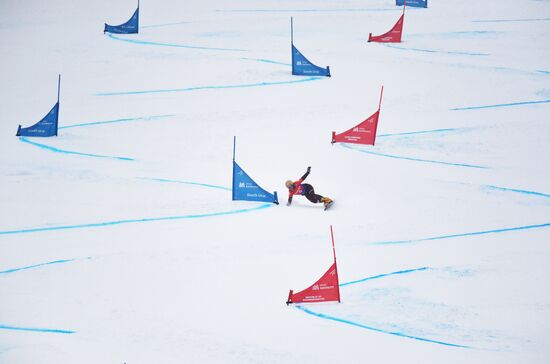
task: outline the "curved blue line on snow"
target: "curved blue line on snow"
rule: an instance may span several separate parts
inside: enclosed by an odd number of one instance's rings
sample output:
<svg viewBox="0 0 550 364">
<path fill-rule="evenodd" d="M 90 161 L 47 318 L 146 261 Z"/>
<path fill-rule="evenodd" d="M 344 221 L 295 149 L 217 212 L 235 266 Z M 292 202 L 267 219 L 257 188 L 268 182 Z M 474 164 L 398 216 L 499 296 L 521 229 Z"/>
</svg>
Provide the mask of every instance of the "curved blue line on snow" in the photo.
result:
<svg viewBox="0 0 550 364">
<path fill-rule="evenodd" d="M 301 83 L 313 81 L 320 80 L 324 79 L 324 77 L 309 77 L 300 79 L 288 81 L 264 82 L 245 84 L 231 85 L 209 86 L 201 86 L 185 88 L 175 89 L 143 90 L 145 91 L 126 91 L 116 92 L 96 93 L 95 96 L 109 96 L 132 95 L 143 94 L 160 93 L 183 92 L 196 91 L 201 90 L 224 89 L 249 88 L 279 85 Z"/>
<path fill-rule="evenodd" d="M 216 12 L 246 13 L 263 12 L 287 13 L 310 12 L 374 12 L 397 11 L 402 11 L 402 8 L 396 8 L 354 8 L 332 9 L 322 9 L 318 8 L 302 9 L 231 9 L 227 10 L 223 9 L 216 10 Z"/>
<path fill-rule="evenodd" d="M 454 32 L 448 32 L 426 33 L 422 33 L 408 34 L 406 38 L 416 38 L 433 37 L 446 38 L 453 37 L 451 38 L 462 37 L 469 37 L 490 36 L 501 35 L 505 32 L 493 31 L 456 31 Z"/>
<path fill-rule="evenodd" d="M 480 23 L 490 23 L 509 22 L 525 22 L 544 21 L 550 21 L 550 18 L 536 18 L 532 19 L 505 19 L 485 20 L 474 20 L 471 22 Z"/>
<path fill-rule="evenodd" d="M 541 70 L 537 70 L 538 73 L 549 74 L 550 74 L 550 71 Z"/>
<path fill-rule="evenodd" d="M 428 270 L 431 268 L 427 267 L 423 267 L 421 268 L 411 269 L 398 271 L 369 277 L 358 280 L 348 282 L 339 284 L 340 287 L 342 287 L 355 284 L 364 282 L 370 280 L 382 278 L 395 275 L 407 274 L 409 273 Z"/>
<path fill-rule="evenodd" d="M 385 134 L 378 135 L 377 138 L 386 137 L 402 136 L 413 135 L 421 134 L 444 133 L 460 131 L 467 129 L 465 128 L 448 128 L 444 129 L 438 129 L 422 131 L 406 132 L 399 133 Z"/>
<path fill-rule="evenodd" d="M 192 22 L 187 21 L 183 21 L 181 22 L 176 22 L 172 23 L 160 24 L 150 25 L 140 26 L 140 29 L 150 28 L 161 27 L 171 26 L 178 25 L 186 24 L 190 24 Z"/>
<path fill-rule="evenodd" d="M 466 107 L 452 108 L 449 110 L 453 111 L 470 110 L 485 109 L 490 108 L 507 107 L 537 104 L 550 103 L 550 100 L 540 100 L 538 101 L 527 101 L 523 102 L 507 103 L 490 105 L 478 106 Z"/>
<path fill-rule="evenodd" d="M 161 115 L 141 117 L 129 118 L 124 118 L 111 120 L 92 122 L 78 124 L 70 125 L 59 127 L 59 129 L 63 129 L 79 127 L 94 126 L 108 124 L 116 123 L 133 121 L 137 121 L 152 120 L 162 118 L 174 117 L 176 115 L 170 114 L 165 115 Z"/>
<path fill-rule="evenodd" d="M 545 228 L 550 227 L 550 223 L 544 223 L 544 224 L 521 226 L 517 227 L 489 230 L 474 232 L 455 234 L 446 235 L 431 237 L 415 239 L 408 240 L 392 241 L 378 242 L 370 243 L 370 245 L 389 245 L 406 244 L 426 241 L 430 241 L 447 239 L 461 237 L 473 236 L 480 235 L 501 233 L 515 231 L 525 230 L 532 229 Z"/>
<path fill-rule="evenodd" d="M 507 188 L 489 185 L 483 185 L 482 188 L 490 190 L 495 190 L 508 192 L 512 192 L 524 194 L 537 196 L 541 197 L 550 198 L 550 195 L 533 191 L 524 190 L 518 189 Z"/>
<path fill-rule="evenodd" d="M 21 141 L 38 147 L 44 149 L 49 150 L 53 152 L 67 154 L 83 156 L 89 157 L 102 158 L 114 159 L 128 161 L 134 161 L 134 158 L 122 157 L 110 156 L 91 154 L 65 150 L 57 148 L 43 144 L 35 142 L 29 140 L 24 137 L 18 137 Z"/>
<path fill-rule="evenodd" d="M 520 69 L 506 67 L 488 66 L 478 65 L 459 63 L 452 63 L 454 64 L 449 63 L 448 66 L 456 68 L 465 69 L 465 68 L 469 69 L 480 70 L 489 70 L 499 72 L 513 73 L 517 74 L 528 75 L 533 75 L 542 76 L 540 71 L 535 71 Z"/>
<path fill-rule="evenodd" d="M 232 191 L 232 189 L 227 187 L 201 183 L 195 182 L 176 180 L 167 179 L 155 178 L 138 178 L 144 180 L 149 180 L 159 182 L 172 183 L 176 183 L 190 185 L 195 185 L 204 187 L 220 189 L 230 191 Z"/>
<path fill-rule="evenodd" d="M 31 269 L 44 266 L 56 264 L 66 263 L 75 261 L 75 259 L 67 259 L 63 260 L 58 260 L 45 263 L 38 264 L 24 267 L 10 269 L 2 271 L 0 271 L 0 274 L 7 274 L 17 272 L 23 270 Z"/>
<path fill-rule="evenodd" d="M 243 57 L 240 59 L 245 60 L 247 60 L 260 62 L 274 64 L 288 66 L 292 66 L 292 64 L 291 63 L 287 63 L 270 60 L 266 59 L 250 58 Z"/>
<path fill-rule="evenodd" d="M 301 310 L 306 313 L 317 317 L 358 327 L 369 330 L 378 332 L 397 336 L 431 343 L 461 348 L 471 348 L 468 346 L 456 344 L 435 340 L 428 339 L 420 337 L 414 336 L 399 332 L 395 331 L 389 331 L 370 326 L 364 325 L 360 323 L 327 315 L 315 312 L 297 304 L 296 308 Z"/>
<path fill-rule="evenodd" d="M 487 167 L 475 165 L 458 163 L 454 163 L 441 161 L 431 160 L 416 158 L 387 154 L 355 148 L 345 143 L 342 143 L 341 146 L 350 149 L 358 151 L 363 153 L 397 159 L 428 163 L 439 164 L 451 166 L 463 167 L 472 168 L 483 169 L 487 169 Z"/>
<path fill-rule="evenodd" d="M 265 204 L 251 208 L 227 211 L 199 214 L 182 215 L 161 217 L 157 217 L 121 220 L 75 225 L 53 226 L 14 230 L 0 231 L 0 235 L 18 234 L 62 230 L 103 227 L 133 223 L 139 223 L 159 221 L 163 221 L 187 219 L 193 219 L 229 215 L 243 213 L 268 208 L 273 206 L 273 204 Z"/>
<path fill-rule="evenodd" d="M 186 45 L 180 44 L 164 43 L 134 39 L 131 39 L 118 37 L 110 33 L 106 34 L 112 39 L 136 44 L 145 45 L 150 45 L 159 46 L 180 48 L 195 49 L 203 50 L 222 51 L 248 52 L 248 50 L 243 49 L 229 48 L 221 48 L 198 46 Z"/>
<path fill-rule="evenodd" d="M 37 332 L 48 333 L 70 334 L 76 333 L 76 331 L 64 330 L 57 329 L 35 328 L 18 327 L 5 325 L 0 324 L 0 329 L 8 330 Z"/>
<path fill-rule="evenodd" d="M 392 44 L 384 43 L 379 43 L 387 47 L 395 49 L 403 50 L 420 52 L 429 53 L 442 53 L 454 55 L 478 56 L 488 56 L 491 54 L 485 53 L 470 52 L 460 51 L 447 51 L 428 49 L 413 48 L 407 47 L 397 46 Z"/>
</svg>

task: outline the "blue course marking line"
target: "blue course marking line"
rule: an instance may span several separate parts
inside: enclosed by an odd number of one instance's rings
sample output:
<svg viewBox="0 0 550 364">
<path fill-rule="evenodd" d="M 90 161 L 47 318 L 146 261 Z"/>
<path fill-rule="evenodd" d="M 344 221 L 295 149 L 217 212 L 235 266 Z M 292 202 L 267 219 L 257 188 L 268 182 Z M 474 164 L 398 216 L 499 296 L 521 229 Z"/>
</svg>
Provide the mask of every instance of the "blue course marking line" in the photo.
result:
<svg viewBox="0 0 550 364">
<path fill-rule="evenodd" d="M 413 48 L 398 46 L 386 43 L 380 43 L 383 45 L 390 48 L 402 50 L 421 52 L 428 53 L 444 53 L 454 55 L 478 56 L 488 56 L 491 54 L 485 53 L 470 52 L 460 51 L 447 51 L 437 50 L 427 49 Z"/>
<path fill-rule="evenodd" d="M 250 58 L 243 57 L 240 59 L 245 60 L 247 60 L 260 62 L 274 64 L 288 66 L 292 66 L 292 64 L 291 63 L 287 63 L 270 60 L 266 59 Z"/>
<path fill-rule="evenodd" d="M 37 264 L 29 266 L 17 268 L 10 269 L 2 271 L 0 271 L 0 274 L 8 274 L 16 272 L 23 270 L 31 269 L 44 266 L 56 264 L 66 263 L 75 261 L 77 259 L 66 259 L 64 260 L 58 260 L 45 263 Z"/>
<path fill-rule="evenodd" d="M 57 148 L 43 144 L 35 142 L 29 140 L 24 137 L 19 137 L 19 140 L 26 143 L 48 150 L 58 153 L 76 155 L 89 157 L 102 158 L 114 159 L 128 161 L 134 161 L 133 158 L 124 157 L 110 156 L 91 154 L 65 150 Z"/>
<path fill-rule="evenodd" d="M 149 180 L 158 182 L 175 183 L 190 185 L 195 185 L 204 187 L 220 189 L 229 191 L 233 190 L 231 188 L 220 186 L 214 185 L 195 182 L 176 180 L 157 178 L 138 178 L 144 180 Z"/>
<path fill-rule="evenodd" d="M 535 71 L 531 71 L 520 69 L 511 68 L 505 67 L 490 66 L 472 65 L 474 64 L 455 63 L 453 64 L 449 63 L 448 66 L 458 68 L 464 69 L 465 68 L 477 70 L 488 70 L 500 72 L 514 73 L 518 74 L 529 75 L 534 75 L 541 76 L 540 72 Z"/>
<path fill-rule="evenodd" d="M 111 120 L 92 122 L 62 126 L 58 129 L 65 129 L 79 127 L 94 126 L 108 124 L 135 121 L 151 120 L 163 118 L 173 117 L 177 115 L 170 114 L 165 115 L 160 115 L 140 117 L 128 118 L 124 118 Z"/>
<path fill-rule="evenodd" d="M 394 155 L 377 152 L 371 151 L 355 148 L 345 143 L 342 143 L 341 146 L 349 149 L 358 151 L 364 153 L 391 158 L 398 159 L 413 161 L 428 163 L 438 164 L 452 166 L 472 168 L 483 169 L 487 169 L 487 167 L 475 165 L 458 163 L 455 163 L 440 161 L 423 159 Z"/>
<path fill-rule="evenodd" d="M 450 111 L 473 110 L 503 107 L 509 107 L 525 105 L 540 104 L 546 103 L 550 103 L 550 100 L 541 100 L 537 101 L 529 101 L 521 102 L 507 103 L 490 105 L 478 106 L 467 107 L 451 108 Z"/>
<path fill-rule="evenodd" d="M 408 34 L 406 38 L 413 38 L 436 37 L 446 37 L 444 38 L 453 37 L 457 37 L 480 36 L 484 36 L 499 35 L 504 34 L 504 32 L 492 31 L 455 31 L 457 32 L 424 33 Z"/>
<path fill-rule="evenodd" d="M 541 70 L 537 70 L 538 73 L 549 74 L 550 74 L 550 71 Z"/>
<path fill-rule="evenodd" d="M 159 46 L 180 48 L 195 49 L 203 50 L 222 51 L 248 52 L 248 50 L 243 49 L 229 48 L 219 48 L 211 47 L 197 46 L 178 44 L 164 43 L 134 39 L 131 39 L 118 37 L 110 33 L 106 34 L 112 39 L 136 44 L 145 45 L 150 45 Z"/>
<path fill-rule="evenodd" d="M 268 208 L 273 206 L 273 204 L 264 204 L 259 206 L 251 208 L 227 211 L 199 214 L 181 215 L 173 216 L 157 217 L 134 219 L 129 219 L 103 222 L 75 225 L 53 226 L 14 230 L 10 230 L 0 231 L 0 235 L 31 233 L 49 231 L 63 230 L 87 228 L 93 228 L 110 226 L 133 223 L 139 223 L 159 221 L 163 221 L 187 219 L 193 219 L 229 215 L 243 213 Z"/>
<path fill-rule="evenodd" d="M 172 23 L 160 24 L 150 25 L 140 26 L 141 29 L 150 28 L 162 27 L 178 25 L 186 24 L 190 24 L 192 22 L 187 21 L 184 21 L 180 22 L 176 22 Z"/>
<path fill-rule="evenodd" d="M 356 322 L 327 315 L 315 312 L 300 305 L 294 306 L 304 312 L 317 317 L 358 327 L 381 333 L 388 334 L 405 338 L 417 340 L 436 344 L 461 348 L 471 348 L 471 347 L 463 345 L 446 342 L 438 340 L 434 340 L 410 335 L 400 332 L 384 330 L 376 327 L 369 326 Z M 381 274 L 349 282 L 343 283 L 339 285 L 341 287 L 364 282 L 370 280 L 392 276 L 405 274 L 422 271 L 430 270 L 432 268 L 426 267 L 398 271 L 389 273 Z"/>
<path fill-rule="evenodd" d="M 402 11 L 402 8 L 394 8 L 355 8 L 333 9 L 317 9 L 313 8 L 307 9 L 241 9 L 243 10 L 235 9 L 231 9 L 227 10 L 221 9 L 215 11 L 217 12 L 245 13 L 262 12 L 281 12 L 285 13 L 310 12 L 373 12 L 398 11 Z"/>
<path fill-rule="evenodd" d="M 315 312 L 300 305 L 294 306 L 299 309 L 308 314 L 321 318 L 354 326 L 373 331 L 383 333 L 416 340 L 447 346 L 450 346 L 460 348 L 471 348 L 468 346 L 456 344 L 435 340 L 428 339 L 420 337 L 414 336 L 399 332 L 395 331 L 389 331 L 374 327 L 361 324 L 360 323 L 323 314 Z"/>
<path fill-rule="evenodd" d="M 16 327 L 12 326 L 4 325 L 0 324 L 0 329 L 8 330 L 37 332 L 48 333 L 70 334 L 76 333 L 76 331 L 64 330 L 57 329 L 35 328 Z"/>
<path fill-rule="evenodd" d="M 377 138 L 385 137 L 404 136 L 411 135 L 424 134 L 439 133 L 443 133 L 461 131 L 466 129 L 468 128 L 448 128 L 444 129 L 439 129 L 420 131 L 408 132 L 385 134 L 378 135 Z"/>
<path fill-rule="evenodd" d="M 474 20 L 471 22 L 480 23 L 490 23 L 509 22 L 525 22 L 544 21 L 550 21 L 550 18 L 536 18 L 532 19 L 506 19 L 486 20 Z"/>
<path fill-rule="evenodd" d="M 246 84 L 230 85 L 212 86 L 201 86 L 185 88 L 175 89 L 143 90 L 145 91 L 129 91 L 115 92 L 97 93 L 94 95 L 98 96 L 109 96 L 132 95 L 144 94 L 159 93 L 184 92 L 203 90 L 222 89 L 250 88 L 257 87 L 280 85 L 288 84 L 301 83 L 313 81 L 320 80 L 324 79 L 324 77 L 309 77 L 296 80 L 288 81 L 267 82 L 263 82 Z"/>
<path fill-rule="evenodd" d="M 524 194 L 537 196 L 542 197 L 550 198 L 550 195 L 533 191 L 524 190 L 518 189 L 507 188 L 489 185 L 482 185 L 482 188 L 490 190 L 495 190 L 508 192 L 512 192 Z"/>
<path fill-rule="evenodd" d="M 369 244 L 372 245 L 393 245 L 414 243 L 419 242 L 440 240 L 461 237 L 473 236 L 490 234 L 503 233 L 507 232 L 524 230 L 533 229 L 545 228 L 550 227 L 550 223 L 545 223 L 543 224 L 531 225 L 515 227 L 498 229 L 481 231 L 446 235 L 416 239 L 395 241 L 375 242 Z"/>
<path fill-rule="evenodd" d="M 388 273 L 378 275 L 365 278 L 348 282 L 339 284 L 340 287 L 342 287 L 355 284 L 364 282 L 370 280 L 382 278 L 395 275 L 407 274 L 409 273 L 428 270 L 431 269 L 428 267 L 421 267 L 423 268 L 419 268 L 404 270 Z"/>
</svg>

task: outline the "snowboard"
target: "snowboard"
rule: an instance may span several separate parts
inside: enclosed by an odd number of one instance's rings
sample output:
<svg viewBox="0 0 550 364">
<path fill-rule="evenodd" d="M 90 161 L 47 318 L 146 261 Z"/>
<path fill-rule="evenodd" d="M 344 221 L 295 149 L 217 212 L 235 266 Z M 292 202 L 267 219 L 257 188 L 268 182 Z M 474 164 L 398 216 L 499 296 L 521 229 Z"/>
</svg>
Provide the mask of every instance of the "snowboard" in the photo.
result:
<svg viewBox="0 0 550 364">
<path fill-rule="evenodd" d="M 331 207 L 334 203 L 334 201 L 331 201 L 331 202 L 327 204 L 324 208 L 325 211 Z"/>
</svg>

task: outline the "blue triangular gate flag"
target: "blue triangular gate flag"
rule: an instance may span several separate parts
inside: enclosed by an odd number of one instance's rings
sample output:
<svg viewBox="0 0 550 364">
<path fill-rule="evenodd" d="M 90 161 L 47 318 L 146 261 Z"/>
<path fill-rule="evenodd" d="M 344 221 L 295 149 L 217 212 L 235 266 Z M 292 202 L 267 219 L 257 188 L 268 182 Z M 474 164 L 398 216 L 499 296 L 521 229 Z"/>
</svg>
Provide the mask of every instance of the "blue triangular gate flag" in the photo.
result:
<svg viewBox="0 0 550 364">
<path fill-rule="evenodd" d="M 328 66 L 325 68 L 320 67 L 313 64 L 292 44 L 292 74 L 295 75 L 320 76 L 325 76 L 330 77 L 330 69 Z"/>
<path fill-rule="evenodd" d="M 139 27 L 139 5 L 138 7 L 130 19 L 126 22 L 122 24 L 114 26 L 105 23 L 104 33 L 107 32 L 115 34 L 133 34 L 138 33 Z"/>
<path fill-rule="evenodd" d="M 266 191 L 262 188 L 250 177 L 247 174 L 234 160 L 233 163 L 233 177 L 232 196 L 232 200 L 244 200 L 251 201 L 270 202 L 278 204 L 277 191 L 272 194 Z"/>
<path fill-rule="evenodd" d="M 26 128 L 22 128 L 20 124 L 16 135 L 17 136 L 46 137 L 57 136 L 58 128 L 59 102 L 57 102 L 54 106 L 44 118 L 32 126 Z"/>
<path fill-rule="evenodd" d="M 58 132 L 59 105 L 60 89 L 60 83 L 61 75 L 59 75 L 58 80 L 58 85 L 57 102 L 49 112 L 38 122 L 30 127 L 24 128 L 20 125 L 19 126 L 16 135 L 17 136 L 46 137 L 57 136 Z"/>
<path fill-rule="evenodd" d="M 415 7 L 420 7 L 427 8 L 428 2 L 428 0 L 406 0 L 406 6 Z M 399 6 L 405 5 L 405 0 L 396 0 L 396 5 Z"/>
</svg>

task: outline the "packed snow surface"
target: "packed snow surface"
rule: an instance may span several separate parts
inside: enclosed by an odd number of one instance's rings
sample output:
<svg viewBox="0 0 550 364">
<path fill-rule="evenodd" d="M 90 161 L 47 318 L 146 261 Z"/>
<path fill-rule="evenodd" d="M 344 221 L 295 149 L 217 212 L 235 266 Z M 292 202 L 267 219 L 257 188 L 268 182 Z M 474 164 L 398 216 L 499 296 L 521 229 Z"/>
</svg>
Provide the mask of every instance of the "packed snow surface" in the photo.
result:
<svg viewBox="0 0 550 364">
<path fill-rule="evenodd" d="M 123 24 L 136 11 L 136 1 L 5 1 L 0 2 L 0 302 L 0 363 L 548 363 L 550 356 L 550 53 L 550 2 L 542 0 L 498 1 L 429 0 L 428 9 L 406 8 L 402 44 L 367 43 L 368 34 L 379 35 L 391 28 L 404 10 L 391 0 L 141 1 L 139 35 L 103 34 L 104 24 Z M 329 225 L 333 225 L 342 302 L 285 306 L 288 290 L 302 290 L 319 278 L 333 262 Z M 231 200 L 233 137 L 237 136 L 235 159 L 262 188 L 279 193 L 280 204 Z M 331 144 L 331 133 L 346 131 L 377 111 L 382 85 L 384 89 L 376 145 Z M 57 76 L 61 74 L 59 136 L 49 138 L 15 137 L 17 125 L 31 126 L 56 104 Z M 285 180 L 298 180 L 310 165 L 313 169 L 306 181 L 336 202 L 328 212 L 297 195 L 287 208 Z M 294 22 L 294 45 L 314 64 L 330 67 L 332 78 L 291 75 L 290 17 Z"/>
</svg>

